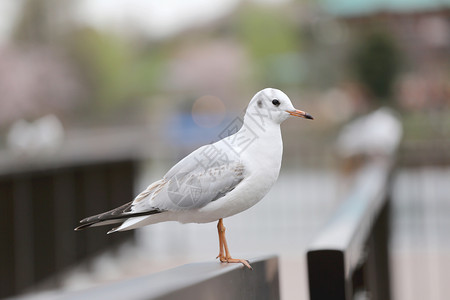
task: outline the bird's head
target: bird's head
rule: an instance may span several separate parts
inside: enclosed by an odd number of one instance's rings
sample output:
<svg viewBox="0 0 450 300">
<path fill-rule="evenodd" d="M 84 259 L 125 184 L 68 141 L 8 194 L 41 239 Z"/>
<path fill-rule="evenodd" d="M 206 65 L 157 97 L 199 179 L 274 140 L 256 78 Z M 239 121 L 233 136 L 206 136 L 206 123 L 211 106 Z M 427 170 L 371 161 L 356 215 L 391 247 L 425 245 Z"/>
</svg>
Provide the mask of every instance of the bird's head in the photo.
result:
<svg viewBox="0 0 450 300">
<path fill-rule="evenodd" d="M 250 113 L 253 117 L 260 118 L 266 118 L 273 121 L 277 124 L 280 124 L 284 121 L 291 116 L 294 116 L 312 120 L 314 118 L 306 112 L 297 109 L 293 106 L 291 101 L 287 95 L 283 92 L 277 89 L 270 88 L 266 88 L 258 92 L 252 99 L 247 109 L 247 114 Z"/>
</svg>

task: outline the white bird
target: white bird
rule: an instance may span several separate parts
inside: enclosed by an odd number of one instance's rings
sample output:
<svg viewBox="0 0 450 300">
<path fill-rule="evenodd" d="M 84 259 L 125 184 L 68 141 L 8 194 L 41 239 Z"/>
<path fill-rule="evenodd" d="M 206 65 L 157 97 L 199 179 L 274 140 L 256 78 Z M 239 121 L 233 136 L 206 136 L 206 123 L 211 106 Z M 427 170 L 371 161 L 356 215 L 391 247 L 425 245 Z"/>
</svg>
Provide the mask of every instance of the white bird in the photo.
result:
<svg viewBox="0 0 450 300">
<path fill-rule="evenodd" d="M 403 130 L 401 122 L 395 112 L 391 109 L 387 107 L 382 107 L 367 115 L 359 118 L 346 125 L 342 130 L 337 139 L 337 148 L 339 155 L 344 158 L 348 158 L 359 155 L 364 155 L 369 157 L 382 156 L 390 156 L 396 149 L 401 139 Z"/>
<path fill-rule="evenodd" d="M 64 140 L 64 129 L 59 119 L 54 115 L 50 114 L 30 123 L 22 119 L 15 122 L 14 123 L 8 133 L 7 138 L 7 144 L 13 154 L 21 156 L 25 156 L 29 157 L 41 155 L 53 155 L 61 146 Z"/>
<path fill-rule="evenodd" d="M 225 237 L 225 229 L 222 219 L 239 213 L 253 206 L 264 197 L 278 178 L 281 165 L 283 148 L 280 124 L 291 116 L 313 119 L 308 113 L 295 109 L 287 95 L 278 89 L 266 88 L 255 95 L 249 103 L 244 118 L 236 118 L 232 125 L 241 127 L 239 131 L 214 143 L 203 146 L 194 151 L 175 165 L 159 180 L 152 183 L 132 201 L 113 210 L 83 219 L 75 231 L 89 227 L 117 223 L 122 223 L 107 233 L 128 230 L 165 221 L 177 221 L 181 223 L 206 223 L 218 220 L 219 254 L 220 262 L 241 263 L 251 269 L 247 260 L 231 258 Z"/>
</svg>

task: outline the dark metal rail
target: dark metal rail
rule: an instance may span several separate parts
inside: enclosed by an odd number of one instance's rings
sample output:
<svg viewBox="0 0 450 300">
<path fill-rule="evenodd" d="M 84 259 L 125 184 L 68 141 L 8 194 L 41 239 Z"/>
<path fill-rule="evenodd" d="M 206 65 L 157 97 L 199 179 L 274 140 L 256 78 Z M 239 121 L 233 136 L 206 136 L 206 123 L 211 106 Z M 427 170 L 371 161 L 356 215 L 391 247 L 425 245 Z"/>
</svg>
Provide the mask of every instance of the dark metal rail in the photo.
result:
<svg viewBox="0 0 450 300">
<path fill-rule="evenodd" d="M 377 300 L 389 300 L 390 296 L 387 245 L 388 238 L 389 192 L 390 175 L 392 170 L 392 162 L 380 159 L 372 162 L 363 167 L 357 175 L 354 189 L 348 198 L 339 208 L 329 222 L 308 248 L 307 255 L 310 299 L 314 300 L 331 299 L 351 300 L 361 296 Z"/>
<path fill-rule="evenodd" d="M 27 300 L 39 299 L 54 300 L 97 299 L 120 300 L 124 299 L 131 300 L 187 300 L 191 299 L 202 300 L 247 300 L 251 299 L 272 300 L 280 299 L 278 267 L 278 260 L 276 256 L 269 256 L 250 260 L 253 270 L 248 269 L 240 264 L 222 264 L 216 261 L 201 263 L 188 264 L 169 270 L 146 276 L 112 283 L 89 289 L 74 292 L 46 293 L 48 294 L 27 296 L 16 299 Z"/>
<path fill-rule="evenodd" d="M 134 232 L 109 236 L 105 235 L 105 227 L 76 233 L 72 230 L 81 218 L 117 207 L 133 197 L 136 166 L 133 159 L 118 159 L 116 160 L 100 160 L 81 163 L 68 162 L 64 164 L 28 169 L 24 166 L 1 171 L 0 178 L 0 227 L 2 231 L 0 238 L 0 298 L 23 292 L 28 288 L 45 281 L 52 280 L 56 286 L 58 282 L 58 273 L 104 250 L 131 238 Z"/>
</svg>

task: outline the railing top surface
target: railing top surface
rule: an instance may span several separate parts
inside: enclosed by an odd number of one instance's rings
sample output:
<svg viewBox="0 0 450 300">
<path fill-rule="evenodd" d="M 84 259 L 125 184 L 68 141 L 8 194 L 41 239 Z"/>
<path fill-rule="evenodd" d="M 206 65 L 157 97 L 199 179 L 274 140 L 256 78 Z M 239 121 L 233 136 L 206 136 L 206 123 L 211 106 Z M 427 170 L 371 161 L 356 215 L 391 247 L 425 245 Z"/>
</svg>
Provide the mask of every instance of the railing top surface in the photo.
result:
<svg viewBox="0 0 450 300">
<path fill-rule="evenodd" d="M 69 166 L 73 166 L 122 160 L 135 160 L 146 157 L 147 152 L 151 152 L 157 146 L 151 147 L 151 143 L 147 142 L 152 139 L 152 133 L 146 128 L 136 128 L 114 128 L 83 130 L 76 130 L 68 131 L 62 143 L 54 149 L 36 149 L 27 153 L 18 153 L 11 150 L 0 150 L 0 175 L 43 170 Z"/>
<path fill-rule="evenodd" d="M 387 187 L 387 178 L 390 171 L 390 162 L 380 160 L 371 163 L 365 166 L 358 172 L 354 186 L 349 195 L 341 205 L 320 233 L 314 240 L 309 249 L 312 250 L 318 249 L 343 250 L 347 249 L 349 245 L 355 237 L 358 231 L 367 230 L 365 222 L 371 224 L 373 216 L 377 213 Z"/>
<path fill-rule="evenodd" d="M 358 263 L 360 257 L 364 252 L 363 248 L 369 232 L 377 215 L 385 200 L 388 187 L 389 175 L 392 169 L 392 161 L 387 159 L 381 159 L 370 162 L 361 169 L 356 176 L 356 180 L 350 194 L 340 206 L 333 216 L 313 241 L 308 248 L 308 252 L 327 251 L 335 251 L 342 252 L 346 259 L 347 264 L 346 269 Z"/>
<path fill-rule="evenodd" d="M 250 270 L 240 264 L 225 264 L 215 261 L 189 264 L 146 276 L 116 282 L 84 290 L 68 292 L 55 292 L 30 295 L 14 298 L 16 300 L 39 300 L 44 299 L 48 300 L 103 299 L 175 299 L 267 299 L 279 299 L 278 272 L 278 258 L 274 256 L 265 256 L 249 260 L 254 270 Z"/>
</svg>

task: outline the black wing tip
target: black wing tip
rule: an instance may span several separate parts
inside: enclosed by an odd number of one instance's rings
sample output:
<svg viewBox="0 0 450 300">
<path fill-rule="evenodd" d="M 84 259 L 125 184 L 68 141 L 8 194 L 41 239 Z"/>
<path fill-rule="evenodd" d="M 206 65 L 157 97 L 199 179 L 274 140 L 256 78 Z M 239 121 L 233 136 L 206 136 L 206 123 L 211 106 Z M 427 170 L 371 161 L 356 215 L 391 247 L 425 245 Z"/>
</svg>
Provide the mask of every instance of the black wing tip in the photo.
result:
<svg viewBox="0 0 450 300">
<path fill-rule="evenodd" d="M 108 221 L 117 220 L 117 223 L 121 221 L 125 221 L 126 219 L 135 217 L 146 216 L 156 214 L 163 212 L 163 210 L 155 209 L 146 212 L 134 213 L 119 215 L 114 215 L 110 212 L 104 213 L 90 217 L 84 219 L 80 221 L 80 225 L 75 228 L 74 227 L 74 231 L 80 231 L 86 229 L 95 225 L 96 226 L 105 225 L 109 225 Z M 110 233 L 116 232 L 111 230 L 111 231 L 107 233 Z M 94 225 L 98 223 L 101 224 Z"/>
<path fill-rule="evenodd" d="M 74 228 L 73 231 L 80 231 L 84 229 L 87 229 L 85 228 L 89 226 L 84 225 L 80 225 L 80 226 Z"/>
<path fill-rule="evenodd" d="M 89 222 L 89 219 L 92 217 L 87 217 L 89 218 L 85 218 L 79 221 L 79 222 L 81 225 L 77 227 L 81 227 L 80 226 Z"/>
<path fill-rule="evenodd" d="M 87 217 L 79 221 L 80 225 L 73 230 L 78 231 L 86 228 L 96 223 L 99 223 L 103 221 L 118 219 L 126 218 L 127 216 L 123 213 L 132 206 L 132 201 L 121 206 L 106 212 L 105 212 L 95 215 Z M 117 213 L 120 212 L 119 214 Z"/>
<path fill-rule="evenodd" d="M 74 227 L 74 231 L 81 231 L 89 228 L 95 226 L 95 224 L 100 223 L 98 222 L 91 222 L 87 224 L 84 224 L 80 225 L 75 228 Z M 107 234 L 110 234 L 117 231 L 117 227 L 116 227 L 107 232 Z M 109 224 L 105 224 L 103 225 L 107 225 Z"/>
<path fill-rule="evenodd" d="M 87 223 L 89 224 L 84 224 L 80 225 L 75 228 L 74 227 L 74 231 L 80 231 L 88 228 L 92 226 L 91 225 L 95 224 L 93 223 Z"/>
</svg>

